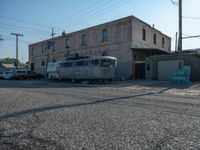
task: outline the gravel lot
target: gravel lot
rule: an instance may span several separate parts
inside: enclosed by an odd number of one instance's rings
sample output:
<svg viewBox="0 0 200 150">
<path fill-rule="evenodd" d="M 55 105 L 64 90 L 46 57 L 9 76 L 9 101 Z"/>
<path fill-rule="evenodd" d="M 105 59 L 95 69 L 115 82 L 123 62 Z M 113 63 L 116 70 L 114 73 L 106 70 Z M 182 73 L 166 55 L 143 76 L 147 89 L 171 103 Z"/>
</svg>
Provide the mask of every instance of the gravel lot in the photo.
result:
<svg viewBox="0 0 200 150">
<path fill-rule="evenodd" d="M 100 85 L 63 83 L 59 82 L 37 81 L 30 81 L 0 81 L 0 150 L 9 149 L 63 149 L 97 150 L 101 149 L 105 150 L 118 149 L 124 150 L 131 149 L 141 150 L 146 149 L 150 150 L 159 149 L 165 150 L 172 149 L 200 149 L 200 99 L 197 89 L 197 94 L 193 94 L 187 95 L 187 90 L 183 87 L 170 87 L 165 83 L 155 82 L 155 83 L 139 81 L 137 82 L 128 82 Z M 170 92 L 170 90 L 185 93 L 181 95 Z"/>
</svg>

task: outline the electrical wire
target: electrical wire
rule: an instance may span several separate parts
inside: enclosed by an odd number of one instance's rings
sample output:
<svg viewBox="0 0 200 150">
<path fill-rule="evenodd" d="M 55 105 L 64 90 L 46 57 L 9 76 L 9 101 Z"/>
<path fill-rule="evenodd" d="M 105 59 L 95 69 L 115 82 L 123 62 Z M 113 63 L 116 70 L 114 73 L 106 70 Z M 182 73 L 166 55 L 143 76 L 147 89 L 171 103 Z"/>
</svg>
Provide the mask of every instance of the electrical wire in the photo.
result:
<svg viewBox="0 0 200 150">
<path fill-rule="evenodd" d="M 191 37 L 195 38 L 200 39 L 200 35 L 194 36 L 189 35 L 187 34 L 183 34 L 184 36 Z M 198 37 L 197 38 L 197 36 L 198 36 Z"/>
<path fill-rule="evenodd" d="M 6 26 L 2 25 L 4 26 L 0 25 L 1 27 L 2 28 L 14 30 L 17 30 L 21 31 L 35 34 L 40 35 L 49 35 L 47 34 L 38 32 L 27 30 L 17 28 L 13 27 Z"/>
<path fill-rule="evenodd" d="M 4 37 L 5 40 L 9 40 L 14 41 L 17 39 L 4 35 L 1 36 Z M 29 44 L 32 43 L 32 42 L 20 39 L 20 43 L 21 42 L 25 44 Z"/>
<path fill-rule="evenodd" d="M 35 30 L 33 29 L 21 26 L 12 25 L 0 22 L 1 25 L 9 26 L 12 27 L 26 29 L 31 31 Z M 47 31 L 42 30 L 38 29 L 39 30 L 35 32 L 42 33 L 48 33 L 49 35 L 49 32 Z"/>
<path fill-rule="evenodd" d="M 91 5 L 85 8 L 80 10 L 74 14 L 69 17 L 66 18 L 66 17 L 57 21 L 53 22 L 55 23 L 50 24 L 50 26 L 53 26 L 62 24 L 68 22 L 72 20 L 74 20 L 74 18 L 80 17 L 81 15 L 81 17 L 85 15 L 86 14 L 90 13 L 91 11 L 96 9 L 100 7 L 102 6 L 100 5 L 105 5 L 104 2 L 105 1 L 107 0 L 102 0 L 100 4 L 98 1 L 95 3 L 94 3 Z M 105 3 L 108 4 L 108 2 Z"/>
<path fill-rule="evenodd" d="M 123 2 L 115 4 L 116 5 L 112 4 L 112 8 L 111 6 L 108 6 L 103 9 L 97 11 L 91 15 L 84 16 L 84 19 L 83 17 L 79 19 L 78 18 L 76 22 L 69 23 L 65 25 L 70 26 L 76 26 L 80 24 L 82 22 L 88 22 L 90 20 L 98 18 L 100 16 L 104 15 L 109 12 L 112 11 L 114 10 L 112 9 L 115 9 L 124 5 L 130 2 L 129 0 L 127 1 Z M 61 27 L 63 27 L 62 25 Z"/>
<path fill-rule="evenodd" d="M 200 19 L 200 18 L 196 17 L 194 17 L 182 16 L 183 18 L 190 19 L 198 19 L 196 20 Z"/>
</svg>

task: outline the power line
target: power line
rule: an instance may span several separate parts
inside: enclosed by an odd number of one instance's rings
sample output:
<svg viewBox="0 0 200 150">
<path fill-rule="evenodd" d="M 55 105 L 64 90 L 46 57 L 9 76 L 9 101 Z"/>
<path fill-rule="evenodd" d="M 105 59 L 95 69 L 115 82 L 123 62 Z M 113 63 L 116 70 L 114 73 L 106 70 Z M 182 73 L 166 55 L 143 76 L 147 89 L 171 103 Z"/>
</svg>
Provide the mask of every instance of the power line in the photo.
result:
<svg viewBox="0 0 200 150">
<path fill-rule="evenodd" d="M 22 23 L 30 24 L 42 27 L 47 28 L 52 28 L 52 26 L 48 25 L 46 25 L 34 22 L 20 19 L 12 17 L 0 15 L 1 18 L 6 18 L 7 19 L 16 21 Z M 63 29 L 55 27 L 56 29 L 63 30 Z"/>
<path fill-rule="evenodd" d="M 200 35 L 190 36 L 192 35 L 182 34 L 187 37 L 183 37 L 183 39 L 196 38 L 200 39 Z"/>
<path fill-rule="evenodd" d="M 12 25 L 0 22 L 0 24 L 7 26 L 11 26 L 12 27 L 26 29 L 31 31 L 35 30 L 33 29 L 21 26 Z M 39 30 L 35 32 L 41 33 L 41 32 L 48 33 L 50 33 L 48 31 L 37 29 Z M 38 31 L 39 31 L 40 32 L 38 32 Z"/>
<path fill-rule="evenodd" d="M 20 19 L 12 17 L 0 15 L 1 18 L 6 18 L 12 20 L 14 20 L 20 22 L 31 24 L 39 26 L 51 28 L 51 26 L 41 24 L 33 22 Z"/>
<path fill-rule="evenodd" d="M 1 35 L 3 36 L 5 40 L 15 41 L 15 39 L 11 37 L 5 35 Z M 20 42 L 27 45 L 33 43 L 32 41 L 22 40 L 20 40 Z"/>
<path fill-rule="evenodd" d="M 66 17 L 57 21 L 56 20 L 54 24 L 53 22 L 50 26 L 59 25 L 66 22 L 67 20 L 67 22 L 74 19 L 75 17 L 80 16 L 84 16 L 82 15 L 89 13 L 87 12 L 91 12 L 91 10 L 95 9 L 101 6 L 103 1 L 107 1 L 106 0 L 102 0 L 101 3 L 98 2 L 94 3 L 91 5 L 85 8 L 80 10 L 74 14 L 69 17 L 66 18 Z M 108 4 L 108 3 L 109 2 L 105 3 Z M 98 5 L 100 4 L 100 6 Z"/>
<path fill-rule="evenodd" d="M 97 19 L 96 18 L 105 14 L 108 12 L 112 11 L 114 9 L 122 6 L 128 3 L 129 2 L 131 1 L 124 1 L 126 2 L 117 3 L 113 3 L 112 6 L 109 5 L 103 9 L 99 10 L 94 13 L 91 14 L 93 15 L 87 14 L 89 15 L 84 16 L 84 18 L 82 17 L 75 22 L 73 22 L 67 25 L 70 26 L 75 26 L 79 24 L 81 23 L 79 22 L 84 22 L 82 21 L 86 22 L 93 19 Z"/>
<path fill-rule="evenodd" d="M 1 26 L 1 28 L 9 29 L 13 30 L 17 30 L 30 33 L 36 34 L 39 35 L 37 34 L 44 35 L 48 35 L 48 34 L 37 32 L 32 31 L 28 30 L 18 29 L 11 27 L 5 26 Z"/>
<path fill-rule="evenodd" d="M 196 17 L 194 17 L 182 16 L 183 18 L 190 19 L 198 19 L 196 20 L 200 19 L 200 18 Z"/>
<path fill-rule="evenodd" d="M 183 39 L 187 39 L 192 38 L 196 38 L 200 37 L 200 35 L 195 35 L 197 36 L 189 36 L 181 38 Z"/>
</svg>

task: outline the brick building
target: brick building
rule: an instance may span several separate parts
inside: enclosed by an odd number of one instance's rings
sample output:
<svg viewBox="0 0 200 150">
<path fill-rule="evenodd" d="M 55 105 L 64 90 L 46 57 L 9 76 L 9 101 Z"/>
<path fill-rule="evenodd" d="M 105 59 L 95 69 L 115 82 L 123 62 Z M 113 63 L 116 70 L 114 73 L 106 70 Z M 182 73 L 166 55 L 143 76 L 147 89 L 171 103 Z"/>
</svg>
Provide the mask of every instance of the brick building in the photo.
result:
<svg viewBox="0 0 200 150">
<path fill-rule="evenodd" d="M 30 69 L 40 73 L 46 74 L 46 66 L 48 62 L 65 60 L 67 55 L 77 53 L 82 56 L 87 55 L 106 55 L 113 56 L 118 58 L 118 64 L 116 72 L 116 76 L 126 78 L 135 77 L 136 71 L 136 64 L 144 64 L 144 65 L 137 65 L 140 71 L 139 78 L 143 74 L 145 75 L 144 71 L 145 62 L 145 57 L 169 52 L 171 48 L 171 38 L 164 34 L 159 31 L 153 27 L 139 19 L 133 16 L 128 17 L 124 18 L 113 21 L 99 25 L 71 33 L 62 33 L 62 35 L 57 37 L 29 45 L 29 59 Z"/>
</svg>

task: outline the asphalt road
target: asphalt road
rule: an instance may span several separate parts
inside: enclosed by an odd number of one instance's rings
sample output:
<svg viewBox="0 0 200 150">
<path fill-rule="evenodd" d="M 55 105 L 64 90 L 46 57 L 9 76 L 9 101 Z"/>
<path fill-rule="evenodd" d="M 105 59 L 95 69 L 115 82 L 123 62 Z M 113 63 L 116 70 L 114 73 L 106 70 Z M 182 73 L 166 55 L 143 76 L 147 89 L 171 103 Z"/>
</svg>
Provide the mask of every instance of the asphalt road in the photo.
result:
<svg viewBox="0 0 200 150">
<path fill-rule="evenodd" d="M 90 150 L 133 149 L 139 150 L 148 149 L 152 150 L 157 149 L 200 149 L 200 96 L 182 96 L 163 92 L 168 88 L 161 88 L 157 87 L 157 90 L 151 90 L 151 87 L 141 88 L 137 85 L 120 83 L 101 85 L 78 84 L 54 82 L 40 81 L 0 81 L 0 150 L 9 149 L 73 149 Z"/>
</svg>

